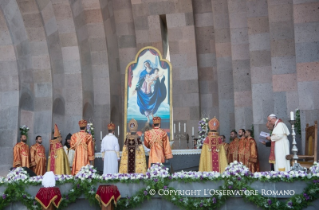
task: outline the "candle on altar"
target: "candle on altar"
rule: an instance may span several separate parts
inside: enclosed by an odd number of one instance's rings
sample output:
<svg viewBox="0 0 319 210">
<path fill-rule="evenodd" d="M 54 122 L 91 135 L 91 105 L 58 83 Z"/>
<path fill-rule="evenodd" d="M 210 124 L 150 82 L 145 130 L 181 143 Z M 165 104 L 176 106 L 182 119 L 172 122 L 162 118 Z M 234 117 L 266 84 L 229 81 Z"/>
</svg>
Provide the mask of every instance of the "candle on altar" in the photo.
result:
<svg viewBox="0 0 319 210">
<path fill-rule="evenodd" d="M 173 134 L 174 133 L 176 133 L 176 126 L 174 122 Z"/>
<path fill-rule="evenodd" d="M 119 125 L 118 128 L 118 135 L 119 137 L 120 130 Z"/>
<path fill-rule="evenodd" d="M 180 121 L 179 123 L 179 133 L 180 131 Z"/>
<path fill-rule="evenodd" d="M 294 112 L 292 110 L 290 113 L 290 119 L 293 120 L 294 120 Z"/>
<path fill-rule="evenodd" d="M 186 123 L 184 123 L 184 133 L 186 133 Z"/>
<path fill-rule="evenodd" d="M 192 127 L 192 136 L 194 136 L 194 127 Z"/>
<path fill-rule="evenodd" d="M 100 131 L 100 138 L 102 141 L 102 131 Z"/>
</svg>

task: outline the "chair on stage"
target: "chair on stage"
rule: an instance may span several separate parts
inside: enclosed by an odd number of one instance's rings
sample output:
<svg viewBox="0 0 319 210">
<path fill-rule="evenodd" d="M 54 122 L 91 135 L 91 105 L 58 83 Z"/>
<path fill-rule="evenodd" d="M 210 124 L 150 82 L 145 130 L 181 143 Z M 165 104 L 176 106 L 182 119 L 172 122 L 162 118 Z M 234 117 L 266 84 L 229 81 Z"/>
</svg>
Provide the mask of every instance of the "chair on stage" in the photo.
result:
<svg viewBox="0 0 319 210">
<path fill-rule="evenodd" d="M 313 126 L 309 126 L 309 124 L 307 124 L 305 129 L 306 133 L 305 146 L 305 155 L 298 155 L 298 162 L 302 167 L 306 167 L 308 169 L 313 165 L 314 161 L 317 161 L 317 146 L 318 130 L 318 126 L 317 121 L 315 121 Z M 291 160 L 291 161 L 292 166 L 294 162 L 293 158 L 293 155 L 287 155 L 286 158 L 287 160 Z"/>
</svg>

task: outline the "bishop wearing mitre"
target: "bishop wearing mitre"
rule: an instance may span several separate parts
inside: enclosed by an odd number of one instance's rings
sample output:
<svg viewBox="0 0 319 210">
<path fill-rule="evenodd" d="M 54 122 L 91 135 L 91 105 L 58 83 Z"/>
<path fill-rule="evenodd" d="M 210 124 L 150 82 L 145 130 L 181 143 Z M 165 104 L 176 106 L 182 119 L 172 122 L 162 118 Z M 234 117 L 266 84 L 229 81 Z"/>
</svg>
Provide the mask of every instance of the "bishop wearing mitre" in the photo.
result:
<svg viewBox="0 0 319 210">
<path fill-rule="evenodd" d="M 87 165 L 91 163 L 89 162 L 94 160 L 94 153 L 93 146 L 92 135 L 86 132 L 85 130 L 87 125 L 87 121 L 83 119 L 79 121 L 80 132 L 78 132 L 72 135 L 70 145 L 71 149 L 75 150 L 75 151 L 72 168 L 72 175 L 75 175 L 80 171 L 82 167 Z"/>
<path fill-rule="evenodd" d="M 200 159 L 199 167 L 199 171 L 214 171 L 222 173 L 228 165 L 227 162 L 226 152 L 224 147 L 223 144 L 222 137 L 220 137 L 217 131 L 217 130 L 219 126 L 219 122 L 215 117 L 209 121 L 209 126 L 210 132 L 209 130 L 208 135 L 206 138 L 203 143 Z"/>
<path fill-rule="evenodd" d="M 55 123 L 54 131 L 54 135 L 53 140 L 50 140 L 50 147 L 48 161 L 47 171 L 53 171 L 54 174 L 58 175 L 67 174 L 67 175 L 71 174 L 68 159 L 61 143 L 62 139 L 62 137 L 59 130 L 57 125 Z"/>
<path fill-rule="evenodd" d="M 136 120 L 135 119 L 131 119 L 128 124 L 128 125 L 130 132 L 126 137 L 124 144 L 123 149 L 120 165 L 119 173 L 141 173 L 145 174 L 147 170 L 146 163 L 145 153 L 144 148 L 142 142 L 140 138 L 137 134 L 138 124 Z"/>
<path fill-rule="evenodd" d="M 168 137 L 167 132 L 166 132 L 160 128 L 161 121 L 161 117 L 153 117 L 153 129 L 150 130 L 145 132 L 144 141 L 144 145 L 148 148 L 150 149 L 149 157 L 148 166 L 150 169 L 152 163 L 164 163 L 165 159 L 169 159 L 173 158 L 173 157 Z"/>
</svg>

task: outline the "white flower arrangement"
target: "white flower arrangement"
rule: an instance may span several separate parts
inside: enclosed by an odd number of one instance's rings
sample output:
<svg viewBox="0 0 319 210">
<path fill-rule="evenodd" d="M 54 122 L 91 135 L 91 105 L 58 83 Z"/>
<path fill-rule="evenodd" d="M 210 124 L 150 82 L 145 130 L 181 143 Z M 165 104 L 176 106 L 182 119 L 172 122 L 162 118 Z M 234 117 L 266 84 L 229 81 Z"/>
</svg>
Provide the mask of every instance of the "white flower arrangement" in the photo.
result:
<svg viewBox="0 0 319 210">
<path fill-rule="evenodd" d="M 89 122 L 87 125 L 87 131 L 86 129 L 87 133 L 88 133 L 92 135 L 92 138 L 94 138 L 94 128 L 93 123 Z"/>
<path fill-rule="evenodd" d="M 25 125 L 21 125 L 23 126 L 20 126 L 20 135 L 25 135 L 28 139 L 28 135 L 29 127 Z"/>
<path fill-rule="evenodd" d="M 252 174 L 249 170 L 244 164 L 240 162 L 235 161 L 231 163 L 230 164 L 230 165 L 226 167 L 225 171 L 221 174 L 222 178 L 227 177 L 233 176 L 238 177 L 247 176 L 251 176 Z"/>
<path fill-rule="evenodd" d="M 199 180 L 206 179 L 213 180 L 221 177 L 220 173 L 218 172 L 213 171 L 211 172 L 202 172 L 186 171 L 188 172 L 180 171 L 182 172 L 177 172 L 173 174 L 172 175 L 172 179 L 176 180 L 179 179 L 186 179 Z"/>
<path fill-rule="evenodd" d="M 310 167 L 310 172 L 313 174 L 318 174 L 319 172 L 319 166 L 317 162 L 316 161 L 312 164 L 314 165 Z"/>
<path fill-rule="evenodd" d="M 97 170 L 91 165 L 88 164 L 88 165 L 82 167 L 80 171 L 74 176 L 74 179 L 77 180 L 77 179 L 83 181 L 85 180 L 90 182 L 94 179 L 99 179 L 100 176 L 97 174 Z"/>
<path fill-rule="evenodd" d="M 290 179 L 299 178 L 306 179 L 307 177 L 309 180 L 312 176 L 311 174 L 307 174 L 307 172 L 301 171 L 291 171 L 287 172 L 279 171 L 266 171 L 264 172 L 256 172 L 253 174 L 253 178 L 261 180 L 264 179 L 270 180 L 273 179 Z M 319 172 L 318 175 L 319 177 Z"/>
<path fill-rule="evenodd" d="M 148 169 L 146 175 L 149 179 L 153 179 L 156 183 L 158 179 L 162 179 L 166 177 L 169 177 L 170 175 L 168 171 L 169 169 L 165 167 L 162 163 L 155 163 Z"/>
<path fill-rule="evenodd" d="M 209 130 L 208 125 L 209 119 L 207 118 L 203 118 L 199 121 L 198 126 L 198 134 L 197 149 L 201 148 L 204 140 L 205 140 L 205 139 L 207 135 Z"/>
<path fill-rule="evenodd" d="M 130 174 L 122 174 L 116 173 L 118 174 L 102 174 L 104 175 L 100 176 L 100 180 L 107 181 L 118 181 L 135 180 L 140 180 L 148 178 L 143 174 L 138 173 Z"/>
<path fill-rule="evenodd" d="M 20 181 L 23 181 L 24 182 L 29 179 L 29 175 L 28 174 L 22 167 L 17 167 L 19 168 L 16 168 L 8 173 L 7 177 L 5 178 L 4 182 L 8 183 L 12 183 Z"/>
</svg>

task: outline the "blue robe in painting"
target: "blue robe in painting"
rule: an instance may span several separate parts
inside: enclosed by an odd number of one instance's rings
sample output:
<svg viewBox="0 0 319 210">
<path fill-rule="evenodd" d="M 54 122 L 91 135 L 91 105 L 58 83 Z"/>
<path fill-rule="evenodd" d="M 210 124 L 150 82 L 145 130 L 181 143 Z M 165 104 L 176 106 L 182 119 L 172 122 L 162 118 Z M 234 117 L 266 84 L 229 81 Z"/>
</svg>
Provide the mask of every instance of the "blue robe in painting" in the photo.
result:
<svg viewBox="0 0 319 210">
<path fill-rule="evenodd" d="M 140 109 L 140 113 L 145 116 L 145 111 L 147 111 L 154 114 L 156 113 L 161 103 L 165 100 L 167 93 L 166 87 L 164 81 L 165 83 L 165 77 L 164 77 L 160 80 L 158 77 L 154 85 L 154 91 L 150 93 L 144 93 L 141 89 L 142 86 L 145 80 L 145 78 L 146 74 L 150 74 L 150 75 L 154 73 L 154 69 L 153 69 L 148 73 L 146 70 L 142 71 L 140 75 L 139 80 L 136 86 L 137 96 L 137 103 Z"/>
</svg>

